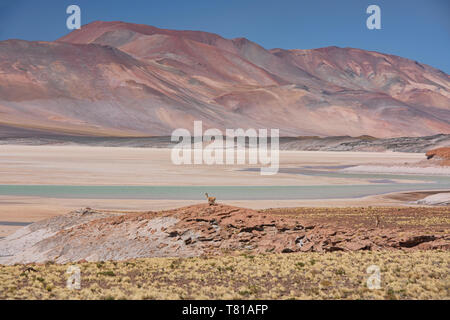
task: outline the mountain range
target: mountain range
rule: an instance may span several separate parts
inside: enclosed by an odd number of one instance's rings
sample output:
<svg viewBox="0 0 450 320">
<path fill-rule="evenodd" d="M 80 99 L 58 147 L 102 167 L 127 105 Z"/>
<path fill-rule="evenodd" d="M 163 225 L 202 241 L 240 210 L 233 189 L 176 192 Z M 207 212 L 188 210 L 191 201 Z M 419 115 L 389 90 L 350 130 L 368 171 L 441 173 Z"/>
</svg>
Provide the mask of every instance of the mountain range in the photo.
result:
<svg viewBox="0 0 450 320">
<path fill-rule="evenodd" d="M 282 136 L 355 136 L 368 135 L 380 138 L 407 136 L 423 136 L 450 132 L 450 76 L 444 72 L 419 62 L 392 55 L 352 48 L 329 47 L 304 50 L 267 49 L 245 38 L 227 39 L 212 33 L 197 31 L 178 31 L 122 22 L 106 22 L 98 21 L 86 25 L 53 42 L 14 40 L 0 41 L 0 135 L 45 134 L 130 137 L 170 135 L 175 128 L 192 129 L 194 120 L 202 120 L 205 128 L 279 128 Z"/>
</svg>

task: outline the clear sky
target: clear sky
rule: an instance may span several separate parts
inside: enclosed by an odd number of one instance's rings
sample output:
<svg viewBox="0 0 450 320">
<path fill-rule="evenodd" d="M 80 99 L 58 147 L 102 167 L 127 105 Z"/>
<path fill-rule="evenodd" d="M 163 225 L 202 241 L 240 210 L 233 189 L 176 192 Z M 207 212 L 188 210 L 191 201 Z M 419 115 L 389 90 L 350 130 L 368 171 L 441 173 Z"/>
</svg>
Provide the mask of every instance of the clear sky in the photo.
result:
<svg viewBox="0 0 450 320">
<path fill-rule="evenodd" d="M 111 21 L 118 20 L 152 25 L 161 28 L 199 30 L 216 33 L 227 38 L 244 37 L 256 42 L 266 48 L 304 49 L 328 46 L 352 47 L 398 55 L 425 63 L 450 73 L 450 0 L 256 0 L 114 0 L 0 0 L 0 40 L 15 38 L 30 40 L 54 40 L 69 32 L 66 27 L 66 7 L 71 4 L 80 5 L 82 12 L 82 25 L 96 20 Z M 382 30 L 367 30 L 366 25 L 366 8 L 371 4 L 380 5 Z"/>
</svg>

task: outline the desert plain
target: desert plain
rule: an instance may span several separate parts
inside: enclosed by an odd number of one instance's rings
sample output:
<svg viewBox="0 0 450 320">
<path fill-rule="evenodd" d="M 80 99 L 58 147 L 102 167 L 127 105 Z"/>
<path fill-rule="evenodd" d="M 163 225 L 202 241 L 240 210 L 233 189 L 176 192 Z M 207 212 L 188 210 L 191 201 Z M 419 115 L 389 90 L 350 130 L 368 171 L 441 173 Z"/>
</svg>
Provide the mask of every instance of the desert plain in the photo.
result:
<svg viewBox="0 0 450 320">
<path fill-rule="evenodd" d="M 395 166 L 423 162 L 426 158 L 423 153 L 375 152 L 280 151 L 280 172 L 274 176 L 261 176 L 257 166 L 245 165 L 174 165 L 170 160 L 171 149 L 79 146 L 41 146 L 1 145 L 0 150 L 0 259 L 0 299 L 344 299 L 449 299 L 449 250 L 450 211 L 447 206 L 420 205 L 416 201 L 429 196 L 449 192 L 448 180 L 441 175 L 362 173 L 345 173 L 349 167 L 374 165 Z M 82 273 L 81 290 L 71 290 L 66 287 L 67 267 L 77 265 Z M 367 268 L 372 265 L 380 267 L 382 277 L 380 289 L 369 289 Z M 208 206 L 204 191 L 217 197 L 217 205 Z M 151 193 L 161 188 L 163 193 Z"/>
</svg>

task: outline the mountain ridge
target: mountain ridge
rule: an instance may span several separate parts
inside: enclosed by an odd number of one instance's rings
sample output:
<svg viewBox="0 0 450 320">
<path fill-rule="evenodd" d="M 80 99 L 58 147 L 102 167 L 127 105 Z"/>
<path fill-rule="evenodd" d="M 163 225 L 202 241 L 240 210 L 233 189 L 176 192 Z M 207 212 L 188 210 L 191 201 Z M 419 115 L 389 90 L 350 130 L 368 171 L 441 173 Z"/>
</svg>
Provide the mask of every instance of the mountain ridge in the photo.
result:
<svg viewBox="0 0 450 320">
<path fill-rule="evenodd" d="M 84 26 L 53 42 L 10 40 L 0 42 L 0 123 L 1 125 L 37 129 L 55 133 L 65 132 L 84 135 L 129 136 L 166 135 L 180 127 L 192 130 L 193 120 L 202 120 L 205 128 L 279 128 L 282 136 L 308 135 L 329 136 L 349 135 L 354 136 L 369 135 L 381 138 L 408 136 L 423 136 L 450 132 L 450 77 L 442 71 L 409 59 L 377 52 L 353 48 L 328 47 L 315 49 L 267 49 L 245 38 L 227 39 L 215 34 L 201 31 L 171 30 L 122 22 L 105 22 L 97 21 Z"/>
</svg>

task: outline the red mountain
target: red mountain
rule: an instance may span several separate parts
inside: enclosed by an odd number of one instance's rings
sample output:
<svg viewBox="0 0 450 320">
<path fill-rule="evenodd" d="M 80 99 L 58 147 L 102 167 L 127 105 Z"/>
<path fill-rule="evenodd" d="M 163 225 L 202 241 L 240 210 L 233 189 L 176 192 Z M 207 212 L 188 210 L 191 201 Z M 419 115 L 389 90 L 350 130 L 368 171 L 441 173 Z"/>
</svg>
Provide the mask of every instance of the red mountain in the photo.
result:
<svg viewBox="0 0 450 320">
<path fill-rule="evenodd" d="M 246 39 L 226 39 L 214 34 L 197 31 L 177 31 L 120 22 L 93 22 L 54 42 L 31 42 L 19 40 L 0 41 L 0 132 L 19 132 L 25 130 L 43 133 L 127 136 L 168 135 L 177 127 L 191 128 L 194 120 L 203 120 L 204 127 L 231 128 L 279 128 L 282 135 L 296 136 L 301 135 L 369 135 L 379 137 L 416 136 L 450 132 L 450 76 L 430 66 L 396 56 L 350 48 L 331 47 L 309 50 L 266 49 Z"/>
</svg>

